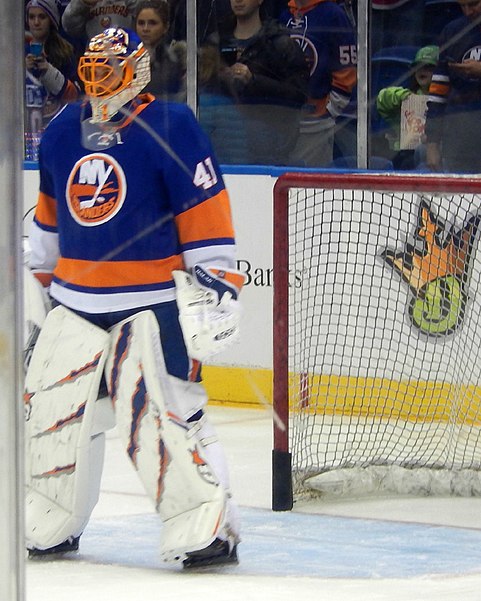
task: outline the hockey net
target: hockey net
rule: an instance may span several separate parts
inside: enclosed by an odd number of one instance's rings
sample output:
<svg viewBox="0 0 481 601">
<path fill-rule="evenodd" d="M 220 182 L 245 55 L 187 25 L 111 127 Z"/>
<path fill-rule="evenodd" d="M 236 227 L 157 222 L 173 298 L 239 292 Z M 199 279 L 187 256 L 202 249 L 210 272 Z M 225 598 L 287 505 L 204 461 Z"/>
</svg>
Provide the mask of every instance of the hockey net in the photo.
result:
<svg viewBox="0 0 481 601">
<path fill-rule="evenodd" d="M 481 178 L 348 174 L 286 174 L 277 181 L 274 194 L 274 404 L 273 509 L 291 509 L 293 499 L 312 494 L 355 496 L 376 493 L 481 495 L 481 256 L 478 244 L 481 209 Z"/>
</svg>

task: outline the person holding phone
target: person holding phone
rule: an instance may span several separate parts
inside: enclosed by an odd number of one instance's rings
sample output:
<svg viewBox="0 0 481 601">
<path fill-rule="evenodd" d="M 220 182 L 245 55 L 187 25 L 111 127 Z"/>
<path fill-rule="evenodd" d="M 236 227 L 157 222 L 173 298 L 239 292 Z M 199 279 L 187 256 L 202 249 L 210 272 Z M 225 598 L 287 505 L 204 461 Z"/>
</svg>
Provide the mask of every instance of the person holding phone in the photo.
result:
<svg viewBox="0 0 481 601">
<path fill-rule="evenodd" d="M 60 14 L 55 0 L 30 0 L 26 6 L 26 23 L 27 27 L 25 53 L 26 77 L 25 121 L 26 160 L 36 160 L 36 152 L 41 134 L 48 123 L 65 104 L 78 98 L 80 89 L 76 79 L 76 65 L 74 47 L 59 34 Z"/>
<path fill-rule="evenodd" d="M 36 58 L 38 58 L 42 56 L 43 52 L 43 43 L 39 42 L 31 41 L 29 47 L 30 54 L 31 54 Z"/>
<path fill-rule="evenodd" d="M 433 172 L 468 173 L 481 173 L 481 156 L 479 150 L 479 140 L 481 136 L 481 58 L 479 50 L 481 46 L 481 0 L 457 0 L 462 12 L 462 16 L 448 23 L 442 31 L 440 37 L 440 56 L 430 85 L 426 126 L 427 144 L 427 165 Z"/>
</svg>

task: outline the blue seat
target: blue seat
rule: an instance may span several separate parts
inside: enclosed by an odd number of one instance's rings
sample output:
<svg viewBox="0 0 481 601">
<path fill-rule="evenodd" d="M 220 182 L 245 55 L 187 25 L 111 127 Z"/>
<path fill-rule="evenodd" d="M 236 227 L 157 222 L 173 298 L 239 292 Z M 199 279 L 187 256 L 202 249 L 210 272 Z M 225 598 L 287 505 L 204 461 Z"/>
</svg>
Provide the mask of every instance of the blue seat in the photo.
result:
<svg viewBox="0 0 481 601">
<path fill-rule="evenodd" d="M 423 33 L 428 44 L 437 44 L 439 35 L 443 28 L 451 21 L 462 16 L 462 8 L 456 0 L 425 0 L 424 18 Z"/>
<path fill-rule="evenodd" d="M 397 47 L 385 48 L 374 54 L 371 60 L 371 70 L 372 74 L 371 87 L 371 94 L 374 99 L 381 89 L 390 86 L 403 86 L 407 87 L 409 84 L 411 64 L 419 48 L 418 46 L 395 46 Z"/>
<path fill-rule="evenodd" d="M 396 46 L 383 49 L 374 54 L 371 60 L 371 131 L 374 133 L 383 132 L 389 127 L 376 111 L 376 99 L 378 94 L 381 89 L 391 86 L 396 86 L 409 87 L 411 75 L 411 66 L 417 51 L 419 50 L 419 46 Z"/>
</svg>

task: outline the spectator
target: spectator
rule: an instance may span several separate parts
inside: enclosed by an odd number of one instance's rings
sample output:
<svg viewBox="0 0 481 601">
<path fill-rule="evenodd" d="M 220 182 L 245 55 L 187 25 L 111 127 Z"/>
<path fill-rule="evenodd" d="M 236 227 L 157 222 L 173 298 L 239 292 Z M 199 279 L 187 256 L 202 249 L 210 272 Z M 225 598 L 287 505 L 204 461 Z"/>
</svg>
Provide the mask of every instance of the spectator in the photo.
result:
<svg viewBox="0 0 481 601">
<path fill-rule="evenodd" d="M 425 0 L 373 0 L 371 16 L 371 53 L 374 54 L 384 48 L 404 45 L 419 46 L 424 43 L 423 27 Z"/>
<path fill-rule="evenodd" d="M 185 62 L 176 50 L 185 44 L 181 42 L 169 44 L 166 42 L 169 28 L 169 3 L 165 0 L 140 0 L 137 6 L 135 20 L 136 31 L 150 55 L 151 63 L 151 80 L 144 91 L 166 99 L 181 101 L 185 101 Z"/>
<path fill-rule="evenodd" d="M 26 20 L 28 31 L 26 35 L 25 62 L 26 67 L 25 134 L 26 141 L 25 156 L 26 160 L 36 160 L 38 146 L 42 132 L 50 121 L 67 102 L 76 100 L 79 94 L 79 87 L 76 81 L 76 63 L 73 46 L 58 33 L 60 18 L 55 0 L 30 0 L 26 6 Z"/>
<path fill-rule="evenodd" d="M 435 44 L 438 42 L 439 34 L 448 23 L 462 16 L 461 8 L 456 0 L 425 0 L 423 29 L 424 39 L 426 44 Z"/>
<path fill-rule="evenodd" d="M 62 25 L 66 33 L 72 37 L 82 39 L 84 44 L 95 35 L 100 33 L 110 27 L 124 27 L 134 29 L 134 16 L 137 0 L 70 0 L 63 13 L 62 20 Z"/>
<path fill-rule="evenodd" d="M 330 0 L 289 0 L 289 10 L 281 14 L 281 19 L 287 26 L 293 39 L 298 41 L 310 66 L 310 74 L 307 104 L 303 112 L 297 144 L 292 154 L 291 164 L 310 167 L 323 167 L 333 160 L 333 149 L 336 118 L 340 116 L 348 105 L 356 82 L 356 67 L 357 51 L 354 30 L 344 8 Z"/>
<path fill-rule="evenodd" d="M 233 96 L 223 92 L 220 80 L 220 54 L 216 45 L 204 44 L 199 50 L 199 59 L 198 82 L 199 89 L 198 102 L 198 111 L 200 124 L 209 137 L 214 147 L 219 161 L 224 164 L 245 164 L 249 159 L 246 125 L 245 120 Z"/>
<path fill-rule="evenodd" d="M 219 79 L 222 92 L 236 102 L 246 130 L 247 144 L 247 155 L 244 162 L 255 164 L 288 164 L 289 155 L 297 140 L 300 109 L 306 99 L 308 76 L 308 68 L 301 49 L 289 36 L 286 30 L 275 21 L 261 16 L 262 0 L 231 0 L 232 14 L 220 24 L 218 41 L 221 60 Z"/>
<path fill-rule="evenodd" d="M 273 18 L 278 19 L 281 13 L 286 9 L 289 0 L 265 0 L 264 5 L 266 11 L 269 16 Z"/>
<path fill-rule="evenodd" d="M 431 82 L 426 125 L 427 145 L 427 166 L 434 171 L 481 173 L 481 155 L 479 149 L 479 141 L 481 137 L 481 66 L 479 49 L 481 45 L 481 0 L 458 0 L 463 14 L 460 18 L 454 20 L 443 29 L 440 36 L 440 57 Z"/>
<path fill-rule="evenodd" d="M 85 39 L 73 36 L 72 36 L 65 31 L 62 21 L 64 12 L 67 6 L 71 0 L 56 0 L 60 15 L 60 21 L 59 32 L 74 48 L 77 65 L 79 58 L 83 55 L 85 48 Z"/>
<path fill-rule="evenodd" d="M 377 109 L 380 115 L 391 126 L 387 136 L 392 153 L 390 157 L 393 163 L 394 168 L 403 170 L 417 168 L 415 155 L 419 156 L 420 149 L 413 148 L 411 143 L 407 143 L 408 148 L 402 146 L 400 138 L 402 113 L 402 106 L 406 106 L 405 101 L 414 94 L 420 96 L 427 97 L 434 70 L 438 60 L 439 50 L 437 46 L 428 46 L 421 48 L 416 54 L 412 66 L 412 72 L 411 84 L 409 88 L 394 86 L 382 89 L 379 93 L 376 101 Z M 417 126 L 417 133 L 421 135 L 425 120 L 425 108 L 421 102 L 419 110 L 423 112 L 415 116 L 419 122 Z"/>
<path fill-rule="evenodd" d="M 217 31 L 218 22 L 230 13 L 230 0 L 197 0 L 197 42 L 199 46 L 204 45 L 210 36 Z M 186 0 L 169 0 L 171 11 L 171 28 L 172 38 L 176 40 L 185 40 L 187 33 L 187 13 Z"/>
</svg>

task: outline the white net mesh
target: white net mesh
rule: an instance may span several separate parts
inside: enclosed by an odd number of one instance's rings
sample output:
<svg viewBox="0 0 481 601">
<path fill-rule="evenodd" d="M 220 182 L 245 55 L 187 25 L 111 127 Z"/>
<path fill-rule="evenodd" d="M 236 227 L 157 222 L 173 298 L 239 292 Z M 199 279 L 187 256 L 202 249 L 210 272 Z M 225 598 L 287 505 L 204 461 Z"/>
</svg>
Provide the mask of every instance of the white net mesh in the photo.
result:
<svg viewBox="0 0 481 601">
<path fill-rule="evenodd" d="M 288 210 L 289 325 L 287 331 L 290 411 L 289 444 L 292 455 L 294 492 L 298 494 L 308 486 L 326 493 L 361 494 L 375 490 L 384 492 L 478 494 L 481 490 L 477 472 L 481 465 L 481 361 L 479 355 L 481 330 L 480 257 L 478 250 L 478 224 L 481 214 L 481 199 L 476 193 L 430 193 L 430 180 L 416 179 L 417 192 L 376 191 L 371 189 L 338 189 L 294 188 L 289 191 Z M 386 190 L 390 183 L 385 178 L 378 183 Z"/>
</svg>

